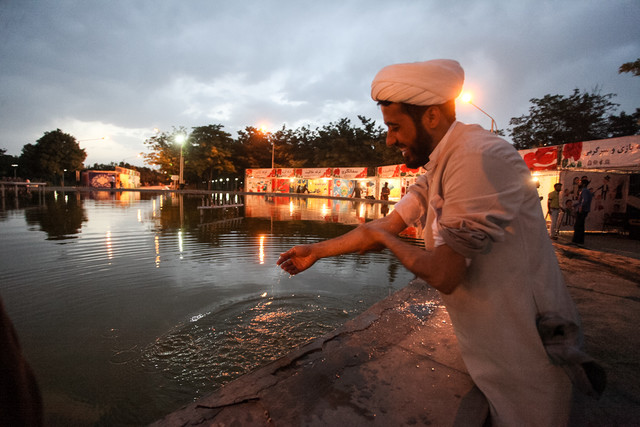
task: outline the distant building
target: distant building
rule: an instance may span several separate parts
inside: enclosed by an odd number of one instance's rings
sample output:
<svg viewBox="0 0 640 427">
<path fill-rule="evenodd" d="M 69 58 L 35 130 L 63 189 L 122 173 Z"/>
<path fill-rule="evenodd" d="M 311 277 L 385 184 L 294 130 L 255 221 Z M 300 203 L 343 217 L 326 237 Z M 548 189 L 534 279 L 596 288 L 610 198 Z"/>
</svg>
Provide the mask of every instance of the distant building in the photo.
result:
<svg viewBox="0 0 640 427">
<path fill-rule="evenodd" d="M 110 171 L 87 170 L 82 172 L 82 185 L 85 186 L 97 188 L 140 188 L 140 174 L 138 171 L 121 167 L 115 167 L 116 170 Z"/>
</svg>

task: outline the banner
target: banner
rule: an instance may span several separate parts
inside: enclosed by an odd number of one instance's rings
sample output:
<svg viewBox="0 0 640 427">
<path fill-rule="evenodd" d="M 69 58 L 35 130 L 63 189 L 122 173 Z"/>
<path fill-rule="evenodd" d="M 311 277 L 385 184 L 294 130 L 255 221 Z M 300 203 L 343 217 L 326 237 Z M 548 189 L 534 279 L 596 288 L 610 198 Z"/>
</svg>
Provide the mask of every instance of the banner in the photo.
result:
<svg viewBox="0 0 640 427">
<path fill-rule="evenodd" d="M 277 169 L 277 176 L 281 178 L 294 178 L 295 176 L 295 169 L 293 168 L 281 168 Z"/>
<path fill-rule="evenodd" d="M 367 176 L 367 167 L 351 168 L 346 167 L 344 168 L 335 168 L 333 171 L 333 176 L 337 178 L 349 179 L 366 178 Z"/>
<path fill-rule="evenodd" d="M 536 171 L 556 170 L 558 161 L 558 146 L 551 146 L 549 147 L 543 147 L 523 150 L 519 150 L 520 155 L 522 156 L 530 171 Z"/>
<path fill-rule="evenodd" d="M 274 169 L 246 169 L 246 176 L 249 178 L 264 178 L 275 177 L 275 174 L 276 170 Z"/>
<path fill-rule="evenodd" d="M 572 143 L 563 145 L 562 156 L 562 168 L 611 168 L 640 167 L 640 135 L 636 135 L 609 139 Z"/>
<path fill-rule="evenodd" d="M 303 168 L 298 170 L 298 177 L 305 179 L 316 178 L 330 178 L 332 175 L 332 168 Z"/>
<path fill-rule="evenodd" d="M 405 164 L 401 164 L 397 165 L 383 166 L 377 168 L 377 176 L 380 178 L 386 178 L 409 177 L 422 175 L 425 171 L 422 167 L 415 169 L 408 168 Z"/>
</svg>

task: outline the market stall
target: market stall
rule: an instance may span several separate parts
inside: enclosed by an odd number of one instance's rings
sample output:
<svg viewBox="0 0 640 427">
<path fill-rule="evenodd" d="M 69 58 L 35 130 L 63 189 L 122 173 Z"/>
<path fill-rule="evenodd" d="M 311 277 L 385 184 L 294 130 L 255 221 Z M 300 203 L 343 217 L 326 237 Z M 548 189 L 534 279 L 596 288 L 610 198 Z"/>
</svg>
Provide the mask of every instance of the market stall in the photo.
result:
<svg viewBox="0 0 640 427">
<path fill-rule="evenodd" d="M 408 187 L 415 182 L 418 176 L 422 175 L 426 171 L 422 168 L 412 169 L 403 164 L 397 164 L 399 165 L 381 166 L 376 169 L 377 193 L 376 198 L 380 199 L 380 191 L 387 182 L 390 190 L 389 200 L 396 201 L 401 199 L 406 192 Z"/>
<path fill-rule="evenodd" d="M 593 231 L 603 230 L 617 218 L 623 218 L 627 211 L 627 205 L 631 200 L 635 205 L 637 197 L 629 194 L 631 175 L 640 172 L 640 136 L 624 137 L 573 143 L 555 146 L 519 151 L 532 173 L 533 178 L 537 181 L 543 212 L 547 218 L 547 197 L 556 182 L 562 183 L 561 206 L 564 210 L 561 220 L 561 230 L 572 230 L 575 216 L 574 206 L 578 198 L 578 186 L 582 177 L 586 177 L 590 182 L 588 187 L 593 196 L 591 211 L 586 220 L 586 229 Z"/>
</svg>

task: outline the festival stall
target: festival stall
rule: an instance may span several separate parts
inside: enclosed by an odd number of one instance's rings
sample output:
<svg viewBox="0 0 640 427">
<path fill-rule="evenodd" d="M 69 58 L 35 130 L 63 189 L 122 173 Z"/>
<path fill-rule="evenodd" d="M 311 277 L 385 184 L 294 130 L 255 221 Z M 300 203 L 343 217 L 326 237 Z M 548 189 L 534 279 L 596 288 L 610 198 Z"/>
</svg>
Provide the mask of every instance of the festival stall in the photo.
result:
<svg viewBox="0 0 640 427">
<path fill-rule="evenodd" d="M 274 179 L 276 176 L 276 169 L 245 169 L 245 191 L 250 192 L 272 192 Z"/>
<path fill-rule="evenodd" d="M 296 192 L 327 196 L 332 196 L 332 168 L 302 168 L 296 170 Z"/>
<path fill-rule="evenodd" d="M 381 166 L 376 169 L 376 180 L 378 184 L 375 198 L 380 199 L 380 191 L 384 185 L 384 183 L 387 183 L 390 190 L 389 200 L 395 201 L 400 200 L 407 190 L 407 188 L 415 182 L 418 176 L 422 175 L 426 171 L 422 168 L 412 169 L 403 164 L 397 164 L 399 165 Z"/>
<path fill-rule="evenodd" d="M 295 168 L 280 168 L 276 170 L 276 174 L 275 185 L 273 186 L 274 192 L 281 193 L 290 193 L 295 192 Z"/>
<path fill-rule="evenodd" d="M 547 196 L 553 189 L 553 185 L 558 182 L 562 183 L 561 206 L 564 210 L 561 220 L 561 230 L 572 230 L 575 216 L 574 206 L 578 198 L 578 186 L 582 177 L 586 177 L 590 181 L 589 188 L 593 196 L 591 211 L 586 220 L 586 230 L 602 230 L 615 218 L 624 214 L 631 199 L 637 198 L 629 195 L 630 174 L 640 172 L 640 135 L 601 140 L 589 141 L 519 151 L 539 185 L 538 189 L 544 214 L 547 219 Z"/>
<path fill-rule="evenodd" d="M 138 171 L 121 167 L 115 167 L 115 170 L 109 171 L 88 170 L 82 172 L 81 185 L 98 188 L 126 188 L 128 189 L 140 187 L 140 174 Z"/>
<path fill-rule="evenodd" d="M 337 197 L 355 197 L 354 189 L 358 186 L 360 189 L 360 198 L 364 198 L 370 196 L 375 196 L 376 190 L 376 184 L 375 179 L 369 178 L 367 175 L 367 167 L 360 167 L 352 168 L 346 167 L 344 168 L 333 168 L 333 183 L 332 194 Z"/>
</svg>

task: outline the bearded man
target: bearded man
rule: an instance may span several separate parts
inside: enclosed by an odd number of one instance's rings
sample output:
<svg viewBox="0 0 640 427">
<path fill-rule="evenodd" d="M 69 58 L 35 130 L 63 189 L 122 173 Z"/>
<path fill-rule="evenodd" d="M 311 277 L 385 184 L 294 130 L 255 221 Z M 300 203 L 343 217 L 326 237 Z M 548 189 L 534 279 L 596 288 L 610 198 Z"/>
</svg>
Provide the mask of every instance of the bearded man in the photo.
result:
<svg viewBox="0 0 640 427">
<path fill-rule="evenodd" d="M 347 253 L 389 248 L 405 267 L 439 291 L 451 317 L 463 359 L 471 377 L 488 401 L 491 424 L 510 426 L 558 426 L 567 424 L 571 407 L 572 383 L 564 369 L 551 361 L 543 340 L 557 339 L 553 327 L 560 325 L 573 333 L 563 337 L 568 348 L 577 349 L 580 341 L 579 317 L 565 285 L 550 241 L 537 192 L 526 164 L 511 144 L 477 125 L 469 125 L 456 121 L 455 100 L 462 90 L 464 72 L 459 63 L 452 60 L 434 60 L 423 62 L 391 65 L 382 69 L 372 81 L 371 96 L 379 105 L 388 130 L 386 144 L 400 149 L 408 168 L 424 166 L 426 170 L 389 215 L 361 226 L 339 237 L 314 244 L 296 246 L 281 255 L 277 263 L 290 274 L 301 273 L 321 258 Z M 417 226 L 422 230 L 425 249 L 400 240 L 397 235 L 408 226 Z"/>
</svg>

